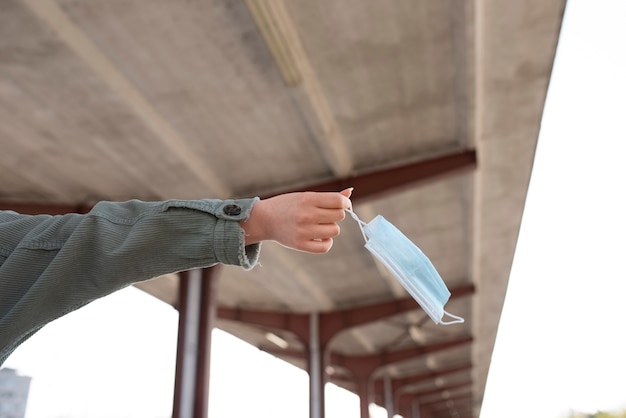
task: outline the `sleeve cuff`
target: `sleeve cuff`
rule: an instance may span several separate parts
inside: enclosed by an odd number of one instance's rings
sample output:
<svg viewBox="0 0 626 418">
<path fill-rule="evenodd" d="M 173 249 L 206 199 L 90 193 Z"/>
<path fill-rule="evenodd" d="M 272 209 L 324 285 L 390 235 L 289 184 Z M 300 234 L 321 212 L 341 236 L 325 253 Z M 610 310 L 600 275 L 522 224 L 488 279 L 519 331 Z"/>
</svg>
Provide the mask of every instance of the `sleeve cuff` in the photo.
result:
<svg viewBox="0 0 626 418">
<path fill-rule="evenodd" d="M 251 269 L 257 264 L 260 253 L 261 243 L 245 246 L 245 232 L 239 223 L 248 219 L 255 203 L 261 199 L 255 198 L 228 200 L 209 199 L 199 200 L 171 200 L 164 202 L 164 209 L 175 207 L 192 209 L 208 213 L 215 217 L 215 226 L 212 232 L 212 250 L 218 263 L 240 266 L 247 270 Z"/>
<path fill-rule="evenodd" d="M 220 263 L 240 266 L 246 270 L 252 269 L 258 262 L 261 247 L 260 243 L 245 246 L 245 231 L 240 225 L 240 221 L 248 219 L 253 206 L 259 199 L 255 198 L 253 199 L 244 199 L 232 201 L 225 201 L 216 212 L 217 220 L 214 237 L 214 248 L 218 259 Z M 242 212 L 230 215 L 225 213 L 224 208 L 228 208 L 233 206 L 240 207 Z"/>
</svg>

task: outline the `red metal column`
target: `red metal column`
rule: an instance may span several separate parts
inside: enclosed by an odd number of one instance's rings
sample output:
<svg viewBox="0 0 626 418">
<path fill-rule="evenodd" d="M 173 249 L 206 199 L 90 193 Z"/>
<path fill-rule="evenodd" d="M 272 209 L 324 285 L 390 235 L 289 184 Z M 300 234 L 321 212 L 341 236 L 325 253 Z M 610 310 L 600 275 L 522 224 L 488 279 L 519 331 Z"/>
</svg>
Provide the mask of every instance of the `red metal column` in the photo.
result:
<svg viewBox="0 0 626 418">
<path fill-rule="evenodd" d="M 207 418 L 209 414 L 208 410 L 209 400 L 209 392 L 212 331 L 215 325 L 217 317 L 217 305 L 218 283 L 217 268 L 206 268 L 202 270 L 202 282 L 200 313 L 199 344 L 195 391 L 196 395 L 195 413 L 194 418 Z"/>
<path fill-rule="evenodd" d="M 412 402 L 411 409 L 411 417 L 414 418 L 423 418 L 421 415 L 420 410 L 420 406 L 419 401 L 420 400 L 416 399 Z"/>
<path fill-rule="evenodd" d="M 173 418 L 182 418 L 192 413 L 193 408 L 188 399 L 190 391 L 189 386 L 193 384 L 190 374 L 188 370 L 195 368 L 195 364 L 190 364 L 195 358 L 195 356 L 186 356 L 185 354 L 188 340 L 194 339 L 192 334 L 196 332 L 195 327 L 190 323 L 191 319 L 197 316 L 189 311 L 196 311 L 198 307 L 195 301 L 190 301 L 189 294 L 196 290 L 192 288 L 190 278 L 191 272 L 180 272 L 178 299 L 178 305 L 179 317 L 175 382 L 173 408 Z"/>
<path fill-rule="evenodd" d="M 217 278 L 214 267 L 210 269 L 197 269 L 182 273 L 179 288 L 179 328 L 173 418 L 208 418 L 210 367 L 211 336 L 217 314 Z"/>
<path fill-rule="evenodd" d="M 383 404 L 387 412 L 387 418 L 392 418 L 394 414 L 394 405 L 392 389 L 391 381 L 391 377 L 386 373 L 383 377 Z"/>
<path fill-rule="evenodd" d="M 324 353 L 326 345 L 322 345 L 320 341 L 320 332 L 319 313 L 315 312 L 310 314 L 308 347 L 309 349 L 308 369 L 309 373 L 310 411 L 310 418 L 324 418 L 325 414 L 325 368 L 326 366 Z"/>
<path fill-rule="evenodd" d="M 429 410 L 425 408 L 420 405 L 419 409 L 420 413 L 420 418 L 432 418 L 432 415 Z"/>
<path fill-rule="evenodd" d="M 370 400 L 369 392 L 369 376 L 356 376 L 355 381 L 357 385 L 357 389 L 356 392 L 359 397 L 360 411 L 360 418 L 369 418 L 369 398 Z"/>
</svg>

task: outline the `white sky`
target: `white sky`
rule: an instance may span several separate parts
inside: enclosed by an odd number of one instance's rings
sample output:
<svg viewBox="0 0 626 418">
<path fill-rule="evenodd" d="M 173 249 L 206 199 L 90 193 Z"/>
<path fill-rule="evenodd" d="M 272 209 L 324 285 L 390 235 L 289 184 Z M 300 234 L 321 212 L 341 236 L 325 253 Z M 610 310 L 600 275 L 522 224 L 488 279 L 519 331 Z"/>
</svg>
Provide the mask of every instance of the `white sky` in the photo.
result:
<svg viewBox="0 0 626 418">
<path fill-rule="evenodd" d="M 564 28 L 550 87 L 521 231 L 491 367 L 481 418 L 542 416 L 560 417 L 572 409 L 594 412 L 600 409 L 626 409 L 626 338 L 623 321 L 626 316 L 626 275 L 624 265 L 626 245 L 626 78 L 626 2 L 622 0 L 568 0 Z"/>
<path fill-rule="evenodd" d="M 626 0 L 569 0 L 560 44 L 545 111 L 527 204 L 480 418 L 563 417 L 571 410 L 625 409 L 626 341 L 623 322 L 626 315 L 626 276 L 622 262 L 626 248 L 626 203 L 625 195 L 626 157 Z M 132 287 L 96 302 L 47 326 L 22 346 L 4 364 L 34 378 L 26 418 L 165 418 L 171 415 L 177 320 L 177 312 Z M 218 330 L 214 331 L 210 410 L 211 418 L 261 417 L 269 410 L 274 418 L 308 417 L 308 380 L 306 374 Z M 358 418 L 358 397 L 329 384 L 327 388 L 327 418 Z M 378 408 L 374 417 L 387 416 Z"/>
<path fill-rule="evenodd" d="M 175 365 L 176 339 L 178 315 L 174 309 L 135 288 L 129 288 L 93 303 L 50 324 L 21 346 L 6 362 L 5 366 L 17 369 L 21 374 L 33 376 L 26 418 L 165 418 L 171 416 Z M 267 411 L 271 411 L 272 418 L 308 417 L 308 374 L 220 330 L 214 330 L 213 335 L 210 393 L 210 417 L 215 418 L 248 418 L 254 416 L 270 416 Z M 326 389 L 327 405 L 327 418 L 357 418 L 359 414 L 358 396 L 329 384 Z M 373 418 L 387 417 L 381 408 L 374 408 Z"/>
</svg>

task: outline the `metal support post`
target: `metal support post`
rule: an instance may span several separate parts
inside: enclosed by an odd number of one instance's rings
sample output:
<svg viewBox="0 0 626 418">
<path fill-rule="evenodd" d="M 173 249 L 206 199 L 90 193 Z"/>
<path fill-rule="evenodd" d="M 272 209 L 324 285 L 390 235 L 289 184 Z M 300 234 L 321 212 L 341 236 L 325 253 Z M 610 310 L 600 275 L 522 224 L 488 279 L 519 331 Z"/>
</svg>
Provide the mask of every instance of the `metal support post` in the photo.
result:
<svg viewBox="0 0 626 418">
<path fill-rule="evenodd" d="M 357 395 L 359 396 L 360 410 L 360 418 L 370 418 L 369 407 L 369 377 L 360 376 L 356 378 L 357 388 Z"/>
<path fill-rule="evenodd" d="M 310 334 L 309 343 L 309 366 L 310 388 L 310 418 L 324 418 L 324 379 L 322 367 L 323 359 L 323 353 L 320 347 L 319 326 L 319 315 L 316 311 L 310 314 L 310 323 L 309 330 Z"/>
<path fill-rule="evenodd" d="M 412 417 L 415 418 L 421 418 L 421 410 L 418 399 L 414 399 L 412 403 Z"/>
<path fill-rule="evenodd" d="M 208 412 L 210 367 L 211 335 L 216 316 L 217 281 L 212 269 L 196 269 L 182 273 L 179 288 L 179 328 L 173 418 L 208 418 Z"/>
<path fill-rule="evenodd" d="M 385 407 L 387 411 L 387 417 L 392 418 L 394 414 L 394 405 L 391 378 L 388 374 L 384 374 L 384 397 Z"/>
</svg>

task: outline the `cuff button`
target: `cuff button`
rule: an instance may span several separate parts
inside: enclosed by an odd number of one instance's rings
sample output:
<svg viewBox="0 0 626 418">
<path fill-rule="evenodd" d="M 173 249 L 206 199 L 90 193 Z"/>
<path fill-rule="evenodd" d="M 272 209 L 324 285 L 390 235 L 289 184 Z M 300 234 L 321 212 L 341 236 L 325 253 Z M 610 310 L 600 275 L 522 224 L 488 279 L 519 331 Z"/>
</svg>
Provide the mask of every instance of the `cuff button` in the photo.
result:
<svg viewBox="0 0 626 418">
<path fill-rule="evenodd" d="M 239 206 L 234 204 L 229 204 L 223 207 L 223 213 L 229 216 L 237 216 L 241 214 L 242 210 L 243 209 Z"/>
</svg>

